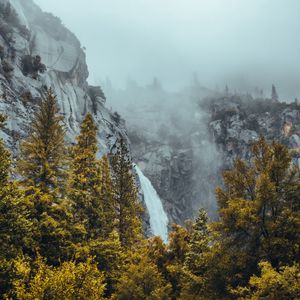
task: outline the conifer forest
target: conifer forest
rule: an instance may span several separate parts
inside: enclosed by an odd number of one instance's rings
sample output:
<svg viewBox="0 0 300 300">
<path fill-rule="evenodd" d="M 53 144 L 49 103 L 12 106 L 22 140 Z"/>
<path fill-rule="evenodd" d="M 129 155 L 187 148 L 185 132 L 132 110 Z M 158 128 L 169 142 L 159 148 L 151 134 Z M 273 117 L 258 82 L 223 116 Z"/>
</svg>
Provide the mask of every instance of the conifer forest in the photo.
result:
<svg viewBox="0 0 300 300">
<path fill-rule="evenodd" d="M 68 0 L 0 0 L 0 300 L 178 300 L 300 300 L 300 120 L 299 57 L 296 53 L 300 45 L 295 36 L 300 28 L 299 16 L 300 4 L 295 0 L 211 1 L 123 1 L 89 0 L 85 3 Z M 97 79 L 108 74 L 113 78 Z M 89 47 L 82 46 L 80 39 Z"/>
</svg>

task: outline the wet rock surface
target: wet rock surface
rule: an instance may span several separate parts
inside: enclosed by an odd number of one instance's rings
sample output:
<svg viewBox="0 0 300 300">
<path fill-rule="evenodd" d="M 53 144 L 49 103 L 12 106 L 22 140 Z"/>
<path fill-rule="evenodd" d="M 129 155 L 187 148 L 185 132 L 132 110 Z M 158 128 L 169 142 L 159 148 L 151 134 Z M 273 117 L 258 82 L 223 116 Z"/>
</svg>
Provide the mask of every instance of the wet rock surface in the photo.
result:
<svg viewBox="0 0 300 300">
<path fill-rule="evenodd" d="M 193 124 L 189 131 L 174 130 L 176 134 L 167 135 L 177 126 L 170 124 L 156 135 L 150 135 L 136 128 L 131 130 L 129 135 L 131 140 L 133 155 L 140 165 L 144 172 L 151 180 L 163 201 L 171 221 L 183 224 L 186 219 L 193 218 L 200 207 L 204 207 L 212 218 L 217 216 L 214 192 L 216 186 L 222 184 L 221 175 L 223 170 L 230 169 L 235 158 L 242 158 L 248 160 L 250 156 L 250 150 L 252 143 L 262 136 L 270 141 L 274 139 L 288 146 L 292 151 L 295 164 L 300 165 L 300 106 L 297 102 L 289 103 L 274 102 L 270 99 L 254 99 L 248 95 L 234 95 L 230 96 L 217 96 L 206 98 L 198 102 L 198 105 L 189 119 Z"/>
<path fill-rule="evenodd" d="M 234 95 L 230 97 L 223 97 L 215 99 L 208 99 L 201 104 L 202 108 L 208 110 L 211 115 L 211 119 L 209 123 L 209 130 L 215 141 L 219 150 L 222 154 L 223 160 L 223 168 L 231 167 L 233 159 L 239 157 L 248 159 L 251 144 L 261 136 L 265 137 L 268 141 L 276 140 L 294 150 L 300 148 L 300 106 L 297 102 L 289 103 L 275 102 L 270 99 L 253 99 L 250 97 Z"/>
<path fill-rule="evenodd" d="M 127 138 L 124 122 L 116 122 L 112 114 L 105 106 L 105 97 L 100 87 L 90 87 L 87 82 L 88 74 L 84 50 L 82 49 L 78 40 L 69 30 L 64 27 L 59 19 L 50 14 L 42 12 L 31 0 L 24 1 L 14 0 L 9 2 L 12 10 L 16 12 L 17 18 L 12 23 L 10 18 L 3 20 L 10 29 L 9 39 L 0 35 L 1 62 L 0 77 L 0 109 L 7 114 L 8 118 L 6 131 L 1 133 L 12 150 L 17 151 L 19 142 L 26 134 L 33 113 L 46 89 L 51 87 L 55 92 L 61 111 L 64 116 L 67 129 L 67 137 L 70 142 L 74 141 L 74 137 L 78 132 L 80 123 L 87 112 L 92 112 L 98 128 L 100 154 L 110 152 L 119 136 Z M 23 57 L 32 58 L 30 72 L 24 72 Z M 26 34 L 20 30 L 20 25 L 26 29 Z M 6 5 L 8 1 L 0 0 L 1 4 Z"/>
</svg>

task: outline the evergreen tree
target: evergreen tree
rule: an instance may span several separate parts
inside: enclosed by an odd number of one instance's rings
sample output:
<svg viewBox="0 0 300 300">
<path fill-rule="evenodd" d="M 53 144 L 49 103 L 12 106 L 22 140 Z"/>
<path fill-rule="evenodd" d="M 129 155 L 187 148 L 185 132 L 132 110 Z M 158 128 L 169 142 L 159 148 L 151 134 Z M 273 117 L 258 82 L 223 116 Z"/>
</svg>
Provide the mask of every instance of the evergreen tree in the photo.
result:
<svg viewBox="0 0 300 300">
<path fill-rule="evenodd" d="M 124 260 L 124 256 L 119 237 L 119 233 L 115 231 L 116 225 L 116 209 L 109 164 L 107 156 L 103 156 L 101 160 L 97 160 L 97 141 L 96 137 L 97 129 L 91 114 L 88 112 L 81 125 L 81 129 L 80 133 L 76 139 L 77 143 L 71 148 L 71 156 L 68 185 L 68 196 L 73 204 L 73 212 L 74 218 L 73 233 L 77 247 L 77 254 L 81 259 L 87 254 L 93 256 L 98 263 L 100 269 L 105 273 L 105 280 L 107 287 L 105 295 L 110 296 L 114 290 L 114 286 L 116 282 Z"/>
<path fill-rule="evenodd" d="M 260 262 L 259 265 L 261 272 L 260 276 L 253 275 L 250 279 L 248 287 L 241 287 L 237 289 L 232 291 L 232 294 L 240 299 L 248 299 L 252 300 L 261 299 L 299 299 L 300 295 L 300 269 L 299 264 L 295 264 L 291 266 L 284 266 L 280 267 L 279 271 L 273 268 L 269 262 Z"/>
<path fill-rule="evenodd" d="M 43 258 L 39 256 L 33 263 L 23 258 L 20 258 L 15 261 L 13 270 L 15 278 L 12 283 L 12 288 L 6 295 L 7 299 L 15 299 L 30 300 L 35 299 L 40 300 L 44 299 L 55 300 L 75 299 L 98 300 L 104 300 L 104 296 L 105 286 L 103 273 L 98 270 L 96 265 L 90 258 L 85 262 L 75 263 L 77 262 L 71 261 L 65 262 L 56 267 L 48 266 Z"/>
<path fill-rule="evenodd" d="M 62 124 L 63 117 L 59 115 L 59 109 L 57 104 L 56 97 L 50 88 L 41 102 L 37 111 L 34 115 L 29 136 L 27 138 L 21 145 L 20 154 L 20 158 L 18 162 L 18 167 L 19 173 L 23 176 L 24 180 L 23 182 L 25 186 L 33 186 L 45 192 L 62 190 L 65 170 L 65 155 L 66 151 L 64 137 L 65 139 L 65 130 Z"/>
<path fill-rule="evenodd" d="M 5 149 L 2 138 L 1 140 L 0 138 L 0 187 L 2 187 L 6 185 L 8 181 L 9 175 L 9 171 L 11 163 L 11 158 L 9 152 Z M 0 114 L 0 128 L 1 130 L 4 126 L 5 122 L 6 119 L 4 115 Z"/>
<path fill-rule="evenodd" d="M 127 271 L 126 261 L 128 256 L 126 252 L 121 245 L 118 232 L 115 230 L 110 233 L 108 237 L 102 240 L 95 240 L 91 241 L 88 245 L 89 251 L 90 256 L 95 257 L 95 260 L 98 264 L 99 269 L 104 272 L 105 278 L 106 288 L 105 295 L 108 299 L 115 291 L 116 285 L 122 273 Z"/>
<path fill-rule="evenodd" d="M 27 199 L 33 203 L 35 210 L 35 214 L 34 218 L 37 222 L 37 233 L 34 238 L 38 242 L 40 254 L 47 258 L 49 262 L 56 263 L 60 260 L 64 260 L 72 255 L 69 225 L 71 216 L 70 211 L 70 203 L 62 197 L 65 177 L 65 152 L 66 152 L 64 139 L 65 135 L 65 130 L 62 124 L 63 119 L 59 114 L 59 109 L 56 101 L 56 97 L 50 89 L 42 100 L 37 111 L 34 115 L 31 125 L 30 133 L 26 140 L 21 144 L 20 154 L 20 158 L 17 163 L 18 170 L 22 178 L 22 183 Z"/>
<path fill-rule="evenodd" d="M 236 161 L 233 169 L 224 173 L 224 189 L 218 188 L 217 194 L 220 210 L 220 221 L 212 224 L 218 237 L 210 251 L 212 255 L 213 265 L 218 265 L 215 269 L 207 272 L 212 279 L 215 289 L 218 285 L 216 277 L 222 278 L 223 283 L 219 291 L 223 295 L 228 292 L 227 287 L 245 286 L 252 275 L 257 274 L 259 261 L 267 260 L 276 268 L 282 265 L 290 265 L 299 260 L 300 231 L 299 204 L 300 191 L 299 170 L 291 166 L 291 157 L 288 149 L 284 146 L 274 142 L 269 144 L 262 138 L 252 146 L 252 159 L 250 164 L 240 160 Z"/>
<path fill-rule="evenodd" d="M 113 185 L 111 176 L 111 172 L 107 155 L 104 155 L 101 160 L 101 171 L 102 177 L 101 192 L 101 196 L 103 211 L 103 224 L 102 229 L 103 237 L 108 237 L 113 230 L 115 229 L 116 225 L 116 211 L 115 196 L 113 190 Z"/>
<path fill-rule="evenodd" d="M 70 165 L 70 173 L 68 183 L 68 197 L 73 203 L 73 209 L 75 217 L 75 222 L 80 230 L 78 232 L 79 236 L 77 237 L 78 241 L 82 241 L 102 237 L 108 237 L 113 229 L 114 217 L 114 212 L 112 190 L 109 167 L 105 156 L 101 161 L 96 158 L 98 148 L 96 136 L 97 129 L 91 114 L 88 113 L 82 123 L 80 133 L 76 139 L 77 143 L 72 147 L 71 152 L 72 159 Z"/>
<path fill-rule="evenodd" d="M 0 139 L 0 296 L 9 288 L 11 277 L 11 261 L 24 253 L 32 253 L 35 246 L 32 238 L 33 234 L 33 223 L 30 217 L 33 209 L 32 204 L 25 198 L 23 193 L 18 189 L 17 184 L 10 179 L 11 158 L 9 152 L 5 149 L 4 144 L 2 139 Z M 4 126 L 5 118 L 4 116 L 0 114 L 0 128 Z"/>
<path fill-rule="evenodd" d="M 114 189 L 115 202 L 117 209 L 117 225 L 122 246 L 126 247 L 130 247 L 138 241 L 141 237 L 142 229 L 140 216 L 142 212 L 142 209 L 138 199 L 138 193 L 135 185 L 135 181 L 132 169 L 132 163 L 130 159 L 128 149 L 123 139 L 120 139 L 116 152 L 111 158 L 111 162 L 113 173 L 112 177 Z"/>
<path fill-rule="evenodd" d="M 96 158 L 98 148 L 97 147 L 96 133 L 97 129 L 91 114 L 89 112 L 85 117 L 80 127 L 80 133 L 76 139 L 77 143 L 71 148 L 71 158 L 68 183 L 68 198 L 72 201 L 75 220 L 79 227 L 82 226 L 82 233 L 78 232 L 78 241 L 83 241 L 95 236 L 99 236 L 99 232 L 95 232 L 101 228 L 99 223 L 102 216 L 102 207 L 100 206 L 101 182 L 102 181 L 99 162 Z"/>
<path fill-rule="evenodd" d="M 278 102 L 279 99 L 276 88 L 274 84 L 272 84 L 271 99 L 274 101 Z"/>
<path fill-rule="evenodd" d="M 156 265 L 150 260 L 148 256 L 147 249 L 142 247 L 136 251 L 129 254 L 128 262 L 125 267 L 123 272 L 120 277 L 117 285 L 116 292 L 111 299 L 122 300 L 132 299 L 135 300 L 145 299 L 154 300 L 165 300 L 170 299 L 171 291 L 171 285 L 166 282 L 162 275 L 159 271 Z"/>
<path fill-rule="evenodd" d="M 207 223 L 208 219 L 205 210 L 201 209 L 196 220 L 195 221 L 192 226 L 192 230 L 190 239 L 188 244 L 188 248 L 187 252 L 185 256 L 185 261 L 184 263 L 187 269 L 192 272 L 196 275 L 202 274 L 202 271 L 197 268 L 203 266 L 203 252 L 207 251 L 209 242 L 209 232 Z"/>
<path fill-rule="evenodd" d="M 182 282 L 183 284 L 183 275 L 184 277 L 183 267 L 185 258 L 188 251 L 188 244 L 190 237 L 189 231 L 185 228 L 179 225 L 173 224 L 172 229 L 169 235 L 169 244 L 167 250 L 167 259 L 165 267 L 166 271 L 164 272 L 166 280 L 171 283 L 172 289 L 172 299 L 178 299 L 179 296 L 183 287 Z"/>
<path fill-rule="evenodd" d="M 188 244 L 188 248 L 185 257 L 183 270 L 182 283 L 181 282 L 182 288 L 181 295 L 180 299 L 201 299 L 205 293 L 206 285 L 206 278 L 203 277 L 203 275 L 207 269 L 206 258 L 206 254 L 209 250 L 210 237 L 209 230 L 207 222 L 208 220 L 206 212 L 202 209 L 201 209 L 197 218 L 192 226 L 192 230 L 190 234 L 190 238 Z"/>
</svg>

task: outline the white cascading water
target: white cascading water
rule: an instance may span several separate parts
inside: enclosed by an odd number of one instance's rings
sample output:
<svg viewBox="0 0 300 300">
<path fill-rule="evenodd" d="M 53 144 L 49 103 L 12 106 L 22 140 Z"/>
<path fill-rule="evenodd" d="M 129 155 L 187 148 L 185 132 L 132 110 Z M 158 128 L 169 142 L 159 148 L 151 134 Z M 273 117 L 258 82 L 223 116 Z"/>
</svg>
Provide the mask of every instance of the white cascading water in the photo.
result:
<svg viewBox="0 0 300 300">
<path fill-rule="evenodd" d="M 144 175 L 138 166 L 135 166 L 135 168 L 140 180 L 142 190 L 144 194 L 144 200 L 149 213 L 150 219 L 150 226 L 153 234 L 161 237 L 164 242 L 168 242 L 168 218 L 166 213 L 164 210 L 161 200 L 149 179 Z"/>
</svg>

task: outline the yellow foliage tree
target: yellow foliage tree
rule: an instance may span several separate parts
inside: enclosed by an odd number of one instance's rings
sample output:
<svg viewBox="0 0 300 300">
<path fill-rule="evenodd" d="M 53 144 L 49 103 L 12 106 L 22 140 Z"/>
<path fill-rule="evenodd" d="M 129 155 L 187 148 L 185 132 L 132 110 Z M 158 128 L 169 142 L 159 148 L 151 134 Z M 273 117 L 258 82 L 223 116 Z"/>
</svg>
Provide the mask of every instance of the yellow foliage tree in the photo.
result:
<svg viewBox="0 0 300 300">
<path fill-rule="evenodd" d="M 135 251 L 130 253 L 129 254 L 128 259 L 123 272 L 120 277 L 116 286 L 116 292 L 111 299 L 122 300 L 126 300 L 130 299 L 135 300 L 169 300 L 171 296 L 171 285 L 167 283 L 163 276 L 159 271 L 157 266 L 149 257 L 145 244 Z"/>
<path fill-rule="evenodd" d="M 251 300 L 262 299 L 300 299 L 300 269 L 298 263 L 291 266 L 287 266 L 281 267 L 279 271 L 273 268 L 269 262 L 260 262 L 259 265 L 261 272 L 260 276 L 251 276 L 248 287 L 241 287 L 236 289 L 232 291 L 232 294 L 236 296 L 240 299 L 247 299 Z"/>
<path fill-rule="evenodd" d="M 142 224 L 141 219 L 142 207 L 139 202 L 137 190 L 133 173 L 133 168 L 126 142 L 121 138 L 117 146 L 116 153 L 111 156 L 111 164 L 113 173 L 112 176 L 112 182 L 113 182 L 115 202 L 117 210 L 117 226 L 122 246 L 128 248 L 132 247 L 135 244 L 142 238 Z"/>
<path fill-rule="evenodd" d="M 31 266 L 30 262 L 20 258 L 15 261 L 14 267 L 15 279 L 12 284 L 12 288 L 7 294 L 5 298 L 7 299 L 30 300 L 34 299 L 39 300 L 45 299 L 54 300 L 74 300 L 72 299 L 100 300 L 104 299 L 103 295 L 105 290 L 104 277 L 90 258 L 85 262 L 77 263 L 73 261 L 64 262 L 64 263 L 57 267 L 51 267 L 47 265 L 42 257 L 38 257 Z"/>
</svg>

